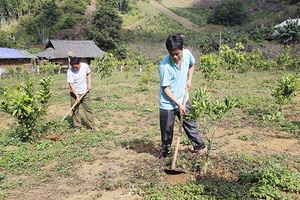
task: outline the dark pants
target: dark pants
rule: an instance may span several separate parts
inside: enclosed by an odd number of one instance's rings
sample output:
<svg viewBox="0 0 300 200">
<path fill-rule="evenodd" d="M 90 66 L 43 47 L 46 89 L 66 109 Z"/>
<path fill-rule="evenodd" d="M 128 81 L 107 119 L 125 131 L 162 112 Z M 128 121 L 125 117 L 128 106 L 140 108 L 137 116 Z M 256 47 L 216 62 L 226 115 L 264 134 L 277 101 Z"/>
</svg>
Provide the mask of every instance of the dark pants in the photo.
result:
<svg viewBox="0 0 300 200">
<path fill-rule="evenodd" d="M 174 133 L 174 129 L 175 117 L 176 115 L 179 119 L 181 118 L 180 114 L 179 109 L 169 110 L 160 109 L 160 125 L 161 135 L 162 147 L 166 149 L 167 148 L 171 147 L 172 142 Z M 199 150 L 205 148 L 205 145 L 200 135 L 200 134 L 197 123 L 194 121 L 185 121 L 184 119 L 183 124 L 183 128 L 189 139 L 194 149 L 195 150 Z M 191 107 L 191 106 L 188 100 L 186 104 L 187 114 L 188 114 Z"/>
<path fill-rule="evenodd" d="M 87 128 L 94 128 L 94 114 L 92 110 L 92 104 L 91 99 L 89 91 L 74 108 L 73 111 L 72 116 L 74 128 L 77 129 L 81 128 L 81 117 L 79 112 L 79 108 L 80 106 L 82 107 L 89 127 Z M 72 93 L 70 93 L 71 99 L 71 108 L 76 102 L 76 96 Z"/>
</svg>

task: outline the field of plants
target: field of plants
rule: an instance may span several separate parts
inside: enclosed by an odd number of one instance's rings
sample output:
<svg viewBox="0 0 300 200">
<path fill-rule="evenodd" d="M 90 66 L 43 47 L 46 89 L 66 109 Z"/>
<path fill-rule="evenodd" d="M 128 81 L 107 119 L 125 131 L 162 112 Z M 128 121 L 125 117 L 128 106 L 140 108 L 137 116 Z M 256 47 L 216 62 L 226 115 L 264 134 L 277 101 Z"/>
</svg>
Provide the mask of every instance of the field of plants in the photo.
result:
<svg viewBox="0 0 300 200">
<path fill-rule="evenodd" d="M 196 66 L 193 87 L 190 91 L 191 101 L 199 115 L 194 115 L 198 122 L 203 137 L 209 147 L 208 155 L 200 157 L 191 152 L 192 148 L 186 137 L 182 137 L 177 164 L 178 168 L 182 169 L 187 173 L 176 175 L 168 175 L 163 170 L 171 167 L 172 158 L 163 161 L 158 159 L 160 147 L 160 136 L 158 120 L 158 81 L 157 70 L 129 70 L 121 73 L 119 68 L 114 68 L 110 77 L 102 78 L 93 65 L 93 86 L 92 95 L 97 125 L 101 131 L 93 132 L 84 129 L 80 134 L 73 133 L 70 115 L 61 123 L 62 118 L 70 108 L 65 74 L 47 76 L 35 75 L 20 77 L 7 77 L 0 80 L 1 102 L 7 102 L 16 110 L 22 106 L 31 109 L 30 101 L 22 100 L 22 93 L 37 100 L 33 106 L 39 103 L 41 99 L 37 97 L 46 88 L 42 85 L 28 83 L 48 82 L 50 93 L 46 115 L 41 115 L 36 124 L 35 132 L 25 132 L 35 135 L 29 142 L 22 142 L 24 132 L 17 131 L 22 125 L 21 121 L 1 111 L 1 153 L 0 166 L 1 188 L 0 195 L 2 199 L 176 199 L 259 199 L 263 198 L 280 199 L 298 199 L 300 190 L 299 175 L 300 168 L 299 151 L 299 107 L 298 78 L 293 70 L 269 69 L 259 70 L 249 66 L 257 60 L 265 64 L 271 62 L 275 67 L 278 60 L 263 60 L 257 52 L 245 57 L 240 68 L 233 68 L 234 56 L 244 56 L 236 50 L 224 47 L 223 54 L 202 56 Z M 30 90 L 22 90 L 21 84 L 32 86 Z M 18 97 L 2 94 L 15 94 L 21 92 Z M 37 106 L 36 110 L 44 107 Z M 222 65 L 217 64 L 218 59 Z M 240 66 L 236 62 L 234 66 Z"/>
<path fill-rule="evenodd" d="M 0 199 L 15 200 L 38 200 L 42 199 L 57 200 L 91 199 L 104 200 L 130 200 L 143 199 L 147 200 L 218 199 L 280 199 L 293 200 L 300 199 L 300 116 L 299 71 L 300 55 L 296 53 L 297 45 L 291 46 L 275 45 L 262 42 L 262 35 L 266 33 L 265 27 L 254 28 L 249 31 L 238 31 L 205 24 L 206 13 L 200 18 L 193 17 L 200 13 L 183 5 L 172 10 L 200 26 L 201 33 L 189 30 L 175 20 L 163 15 L 146 1 L 138 1 L 136 11 L 124 16 L 124 28 L 121 39 L 126 43 L 128 54 L 125 60 L 118 60 L 111 54 L 106 54 L 102 59 L 97 59 L 91 64 L 93 85 L 91 93 L 98 131 L 90 131 L 84 128 L 80 133 L 73 133 L 71 115 L 62 120 L 70 108 L 69 88 L 66 82 L 66 74 L 53 74 L 54 65 L 48 64 L 41 67 L 41 74 L 29 74 L 21 69 L 16 73 L 11 69 L 9 75 L 0 79 Z M 164 39 L 172 32 L 184 32 L 188 37 L 185 46 L 194 52 L 197 62 L 190 94 L 190 101 L 194 108 L 189 116 L 184 117 L 196 119 L 203 138 L 208 148 L 207 154 L 201 158 L 192 152 L 192 147 L 184 133 L 181 138 L 176 168 L 181 169 L 186 173 L 175 175 L 165 174 L 165 169 L 171 169 L 172 157 L 165 160 L 158 159 L 160 152 L 160 140 L 158 99 L 159 83 L 157 69 L 159 60 L 167 53 L 164 49 Z M 215 39 L 219 37 L 222 29 L 222 42 L 217 52 L 213 49 Z M 177 136 L 176 132 L 172 147 L 173 151 Z M 178 120 L 175 125 L 175 132 L 180 124 Z M 261 41 L 255 45 L 254 41 Z"/>
</svg>

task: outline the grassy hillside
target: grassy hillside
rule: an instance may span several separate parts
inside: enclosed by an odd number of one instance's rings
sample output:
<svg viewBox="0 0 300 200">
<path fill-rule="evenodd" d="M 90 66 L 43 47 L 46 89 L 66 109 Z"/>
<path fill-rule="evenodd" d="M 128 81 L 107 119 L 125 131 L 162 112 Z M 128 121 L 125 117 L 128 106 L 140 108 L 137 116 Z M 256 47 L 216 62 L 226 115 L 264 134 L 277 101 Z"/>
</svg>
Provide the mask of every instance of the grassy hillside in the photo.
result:
<svg viewBox="0 0 300 200">
<path fill-rule="evenodd" d="M 256 48 L 260 48 L 263 52 L 268 53 L 271 57 L 283 50 L 276 40 L 269 42 L 263 39 L 272 33 L 274 26 L 289 18 L 293 18 L 297 17 L 297 5 L 290 6 L 282 4 L 264 4 L 252 2 L 251 4 L 244 4 L 248 11 L 249 19 L 241 26 L 228 27 L 217 25 L 207 24 L 207 16 L 212 13 L 212 9 L 207 9 L 216 4 L 203 1 L 161 1 L 161 4 L 175 14 L 171 16 L 159 10 L 152 1 L 137 1 L 137 12 L 143 13 L 138 15 L 138 19 L 133 18 L 132 15 L 124 15 L 123 18 L 126 23 L 124 27 L 124 34 L 123 41 L 132 51 L 137 50 L 142 52 L 142 54 L 157 62 L 158 58 L 161 54 L 164 47 L 163 43 L 168 34 L 175 32 L 184 32 L 189 36 L 185 45 L 196 51 L 197 56 L 204 52 L 203 46 L 212 46 L 218 44 L 220 39 L 234 46 L 236 42 L 242 42 L 251 49 Z M 197 29 L 193 30 L 183 26 L 176 18 L 182 17 L 193 23 Z M 260 34 L 261 39 L 253 42 L 253 34 Z M 298 50 L 296 45 L 295 49 L 292 48 L 291 53 L 297 54 Z M 273 9 L 266 9 L 270 7 Z"/>
</svg>

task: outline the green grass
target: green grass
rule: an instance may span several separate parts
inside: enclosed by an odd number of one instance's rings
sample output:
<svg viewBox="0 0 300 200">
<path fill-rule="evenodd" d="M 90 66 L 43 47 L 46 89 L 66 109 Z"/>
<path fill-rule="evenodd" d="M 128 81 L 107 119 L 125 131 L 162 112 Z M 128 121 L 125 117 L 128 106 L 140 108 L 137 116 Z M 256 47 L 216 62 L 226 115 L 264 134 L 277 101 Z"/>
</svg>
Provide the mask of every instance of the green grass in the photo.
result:
<svg viewBox="0 0 300 200">
<path fill-rule="evenodd" d="M 187 19 L 198 26 L 201 27 L 205 25 L 207 25 L 207 18 L 210 13 L 210 11 L 209 10 L 205 10 L 197 8 L 171 8 L 172 11 L 178 15 Z"/>
</svg>

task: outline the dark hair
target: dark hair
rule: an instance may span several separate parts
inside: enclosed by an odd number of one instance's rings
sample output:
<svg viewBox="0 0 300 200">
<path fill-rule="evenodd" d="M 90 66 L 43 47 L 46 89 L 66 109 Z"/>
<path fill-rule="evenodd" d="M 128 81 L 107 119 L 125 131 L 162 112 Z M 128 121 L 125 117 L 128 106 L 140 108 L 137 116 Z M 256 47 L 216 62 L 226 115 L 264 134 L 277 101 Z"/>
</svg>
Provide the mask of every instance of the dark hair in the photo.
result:
<svg viewBox="0 0 300 200">
<path fill-rule="evenodd" d="M 165 45 L 166 43 L 166 47 L 168 51 L 171 51 L 175 49 L 181 49 L 182 51 L 183 47 L 183 37 L 186 37 L 186 35 L 181 33 L 177 33 L 169 35 L 167 39 Z"/>
<path fill-rule="evenodd" d="M 79 64 L 79 58 L 77 57 L 71 57 L 70 60 L 70 65 Z"/>
</svg>

